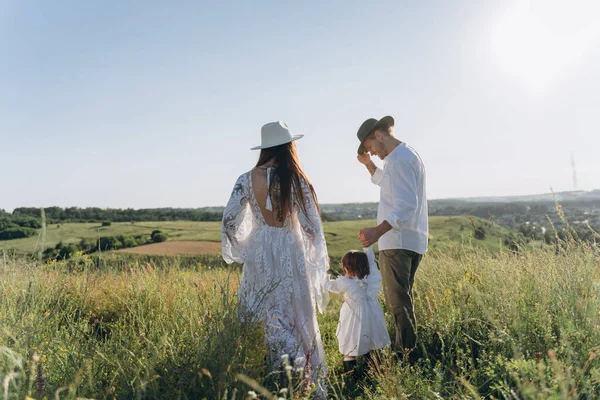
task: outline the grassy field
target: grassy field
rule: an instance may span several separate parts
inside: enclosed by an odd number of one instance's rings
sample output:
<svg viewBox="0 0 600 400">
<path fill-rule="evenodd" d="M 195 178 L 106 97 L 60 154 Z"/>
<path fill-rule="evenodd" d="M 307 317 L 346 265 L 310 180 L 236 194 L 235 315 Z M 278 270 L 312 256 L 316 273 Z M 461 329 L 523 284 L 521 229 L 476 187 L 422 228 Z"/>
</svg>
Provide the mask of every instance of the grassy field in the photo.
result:
<svg viewBox="0 0 600 400">
<path fill-rule="evenodd" d="M 46 240 L 46 247 L 54 247 L 58 242 L 69 243 L 78 243 L 81 239 L 96 238 L 103 236 L 132 235 L 149 235 L 154 230 L 158 229 L 168 234 L 170 240 L 192 241 L 220 241 L 220 232 L 221 226 L 220 222 L 169 221 L 155 222 L 115 223 L 103 228 L 100 223 L 78 223 L 52 224 L 47 227 Z M 31 252 L 36 248 L 39 238 L 35 236 L 29 238 L 6 241 L 0 241 L 0 250 L 14 249 L 20 252 Z"/>
<path fill-rule="evenodd" d="M 172 241 L 170 242 L 165 242 L 155 243 L 118 250 L 117 253 L 122 253 L 148 255 L 166 255 L 164 256 L 179 255 L 185 256 L 188 255 L 192 256 L 201 255 L 220 255 L 222 251 L 221 242 L 195 241 Z"/>
<path fill-rule="evenodd" d="M 456 217 L 429 217 L 430 243 L 430 250 L 434 251 L 438 250 L 442 251 L 459 248 L 475 248 L 488 250 L 493 252 L 501 249 L 503 240 L 511 234 L 516 232 L 496 225 L 490 227 L 488 221 L 477 218 L 472 218 L 464 216 Z M 377 221 L 371 220 L 364 221 L 340 221 L 323 223 L 330 256 L 337 260 L 349 249 L 360 249 L 361 245 L 357 238 L 357 233 L 361 228 L 375 226 Z M 484 240 L 476 240 L 473 236 L 474 229 L 472 222 L 476 227 L 485 226 L 486 236 Z"/>
<path fill-rule="evenodd" d="M 48 226 L 45 247 L 54 247 L 58 242 L 69 243 L 78 243 L 81 239 L 96 238 L 103 236 L 132 235 L 149 235 L 153 230 L 157 229 L 167 233 L 170 241 L 220 241 L 220 222 L 165 221 L 159 222 L 115 223 L 107 227 L 102 227 L 100 223 L 81 223 L 53 224 Z M 457 245 L 487 249 L 493 251 L 498 250 L 504 238 L 508 237 L 511 231 L 495 225 L 490 227 L 487 221 L 462 217 L 430 217 L 430 246 L 432 250 L 438 249 L 443 250 Z M 376 222 L 372 220 L 364 221 L 348 221 L 328 222 L 324 223 L 324 227 L 329 250 L 331 257 L 337 260 L 348 250 L 362 247 L 356 236 L 359 230 L 364 227 L 375 226 Z M 6 241 L 0 241 L 0 251 L 13 249 L 19 252 L 33 252 L 40 238 L 36 237 Z M 484 226 L 486 231 L 486 236 L 484 240 L 474 240 L 472 220 L 477 227 Z"/>
<path fill-rule="evenodd" d="M 112 268 L 115 256 L 103 254 L 103 269 L 97 270 L 97 260 L 86 256 L 38 267 L 23 259 L 4 258 L 0 263 L 0 397 L 5 399 L 40 398 L 153 399 L 251 399 L 244 376 L 277 393 L 276 380 L 263 363 L 264 351 L 260 326 L 236 318 L 236 294 L 240 268 L 178 268 L 176 264 L 160 265 L 132 257 L 125 268 Z M 445 251 L 435 251 L 426 256 L 416 276 L 415 297 L 419 334 L 418 346 L 424 356 L 415 367 L 395 362 L 386 352 L 374 370 L 361 366 L 368 376 L 357 384 L 344 375 L 335 335 L 341 298 L 335 296 L 325 313 L 318 316 L 330 371 L 328 381 L 330 398 L 397 399 L 474 399 L 482 397 L 501 399 L 591 399 L 600 397 L 600 293 L 596 283 L 600 269 L 599 249 L 579 246 L 558 254 L 550 249 L 533 249 L 514 256 L 510 251 L 491 252 L 458 245 Z M 294 384 L 302 384 L 300 377 L 294 376 L 287 393 L 279 392 L 280 398 L 309 398 Z M 384 308 L 392 334 L 390 313 Z M 98 318 L 100 325 L 89 324 Z"/>
</svg>

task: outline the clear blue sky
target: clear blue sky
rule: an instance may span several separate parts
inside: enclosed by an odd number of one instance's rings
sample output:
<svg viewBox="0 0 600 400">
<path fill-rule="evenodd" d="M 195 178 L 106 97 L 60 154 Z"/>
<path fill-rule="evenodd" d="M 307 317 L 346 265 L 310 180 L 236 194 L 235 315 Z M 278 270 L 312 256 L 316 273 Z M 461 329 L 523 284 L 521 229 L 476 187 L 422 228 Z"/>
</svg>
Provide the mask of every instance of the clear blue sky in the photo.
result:
<svg viewBox="0 0 600 400">
<path fill-rule="evenodd" d="M 357 128 L 366 117 L 395 116 L 397 137 L 416 147 L 427 165 L 429 198 L 525 194 L 572 189 L 571 152 L 575 155 L 579 189 L 600 188 L 600 29 L 597 25 L 600 8 L 596 2 L 500 1 L 458 1 L 316 2 L 310 7 L 301 2 L 104 1 L 100 2 L 0 0 L 0 207 L 9 210 L 19 206 L 196 207 L 225 204 L 237 176 L 251 168 L 259 155 L 248 149 L 260 143 L 260 127 L 268 121 L 285 120 L 295 132 L 306 134 L 298 143 L 303 166 L 316 187 L 321 203 L 377 201 L 379 190 L 368 181 L 368 173 L 355 159 Z"/>
</svg>

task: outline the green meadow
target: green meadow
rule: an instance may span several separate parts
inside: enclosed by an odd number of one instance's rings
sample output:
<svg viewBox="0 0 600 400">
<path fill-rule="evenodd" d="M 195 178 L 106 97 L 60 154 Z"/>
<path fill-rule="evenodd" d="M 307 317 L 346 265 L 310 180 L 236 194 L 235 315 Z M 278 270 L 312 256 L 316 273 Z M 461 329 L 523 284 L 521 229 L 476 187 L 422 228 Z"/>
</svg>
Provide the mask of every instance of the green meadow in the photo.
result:
<svg viewBox="0 0 600 400">
<path fill-rule="evenodd" d="M 51 224 L 47 227 L 44 248 L 53 247 L 60 242 L 65 244 L 78 243 L 83 239 L 94 239 L 105 236 L 131 235 L 149 235 L 154 230 L 160 230 L 168 234 L 168 241 L 220 241 L 220 222 L 169 221 L 154 222 L 113 223 L 109 226 L 103 227 L 101 223 L 77 223 Z M 503 241 L 511 235 L 515 236 L 516 232 L 494 225 L 482 219 L 461 216 L 457 217 L 430 217 L 430 249 L 446 249 L 454 246 L 485 249 L 491 251 L 498 251 L 502 245 Z M 329 252 L 332 258 L 337 260 L 347 251 L 351 249 L 359 249 L 361 245 L 357 238 L 357 233 L 361 228 L 375 226 L 376 221 L 372 220 L 348 221 L 325 222 L 324 226 Z M 40 235 L 22 239 L 0 241 L 0 251 L 14 250 L 19 253 L 32 253 L 39 245 Z M 485 238 L 479 240 L 474 238 L 474 230 L 478 227 L 484 227 L 485 233 Z"/>
<path fill-rule="evenodd" d="M 237 288 L 242 266 L 226 266 L 218 256 L 144 256 L 106 252 L 89 255 L 78 253 L 67 260 L 39 264 L 27 254 L 36 247 L 37 237 L 3 242 L 0 256 L 0 399 L 310 399 L 315 391 L 300 372 L 289 372 L 283 380 L 277 371 L 267 370 L 260 322 L 241 321 L 237 313 Z M 466 217 L 433 217 L 430 221 L 430 248 L 417 273 L 414 291 L 421 359 L 414 365 L 395 359 L 389 350 L 384 350 L 373 366 L 359 359 L 360 379 L 344 374 L 335 335 L 342 298 L 334 295 L 328 309 L 318 317 L 327 357 L 329 398 L 338 399 L 591 399 L 600 397 L 600 253 L 595 244 L 581 243 L 574 238 L 555 247 L 524 243 L 517 252 L 507 246 L 516 233 L 481 219 Z M 169 240 L 219 241 L 221 224 L 209 222 L 143 222 L 135 223 L 49 225 L 46 246 L 109 235 L 142 235 L 158 229 L 169 234 Z M 338 221 L 323 224 L 335 274 L 338 259 L 347 250 L 361 247 L 355 235 L 360 228 L 374 225 L 376 221 Z M 380 296 L 391 335 L 393 331 L 391 316 Z"/>
<path fill-rule="evenodd" d="M 3 399 L 41 398 L 80 399 L 246 399 L 263 390 L 262 398 L 309 399 L 313 389 L 299 373 L 291 373 L 285 388 L 279 387 L 281 381 L 262 362 L 265 354 L 260 324 L 238 320 L 236 294 L 241 266 L 220 267 L 201 262 L 184 266 L 175 257 L 156 262 L 133 258 L 123 259 L 106 253 L 96 257 L 77 255 L 70 260 L 38 265 L 26 259 L 4 255 L 0 271 L 0 377 Z M 516 254 L 503 248 L 493 253 L 484 248 L 455 244 L 451 250 L 432 250 L 425 258 L 416 276 L 415 297 L 421 359 L 415 366 L 395 359 L 385 350 L 374 366 L 359 362 L 363 377 L 357 381 L 344 374 L 335 335 L 341 299 L 335 295 L 325 313 L 318 316 L 327 356 L 329 397 L 337 399 L 359 398 L 366 399 L 481 399 L 592 399 L 600 396 L 600 293 L 597 284 L 600 262 L 598 248 L 567 242 L 557 254 L 552 248 L 533 248 Z M 384 305 L 391 333 L 393 327 Z"/>
</svg>

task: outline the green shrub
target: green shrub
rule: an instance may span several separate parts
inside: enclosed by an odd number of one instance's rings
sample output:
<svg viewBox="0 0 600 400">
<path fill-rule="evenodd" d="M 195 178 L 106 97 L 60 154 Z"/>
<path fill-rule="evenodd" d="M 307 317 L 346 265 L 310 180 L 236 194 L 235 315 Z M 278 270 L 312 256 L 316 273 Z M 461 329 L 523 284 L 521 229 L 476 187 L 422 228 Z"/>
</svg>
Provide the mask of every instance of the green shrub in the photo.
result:
<svg viewBox="0 0 600 400">
<path fill-rule="evenodd" d="M 158 230 L 154 230 L 151 235 L 151 239 L 153 243 L 156 243 L 163 242 L 167 240 L 167 234 Z"/>
<path fill-rule="evenodd" d="M 24 238 L 36 235 L 36 231 L 35 229 L 16 226 L 12 227 L 7 227 L 0 231 L 0 240 L 8 240 Z"/>
</svg>

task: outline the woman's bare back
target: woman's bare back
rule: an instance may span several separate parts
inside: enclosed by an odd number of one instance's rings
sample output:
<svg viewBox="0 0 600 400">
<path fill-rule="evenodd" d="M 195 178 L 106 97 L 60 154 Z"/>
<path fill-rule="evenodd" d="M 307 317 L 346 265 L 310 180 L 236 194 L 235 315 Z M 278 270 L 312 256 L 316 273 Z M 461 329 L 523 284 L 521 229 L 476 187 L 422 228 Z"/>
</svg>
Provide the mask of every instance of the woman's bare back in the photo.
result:
<svg viewBox="0 0 600 400">
<path fill-rule="evenodd" d="M 252 184 L 253 194 L 260 208 L 260 210 L 267 225 L 277 227 L 283 227 L 285 222 L 281 215 L 281 205 L 277 194 L 279 185 L 275 184 L 273 189 L 269 194 L 269 187 L 270 179 L 267 178 L 267 174 L 270 168 L 263 166 L 256 167 L 251 171 L 252 177 Z M 270 207 L 267 207 L 269 202 L 267 200 L 270 196 Z"/>
</svg>

